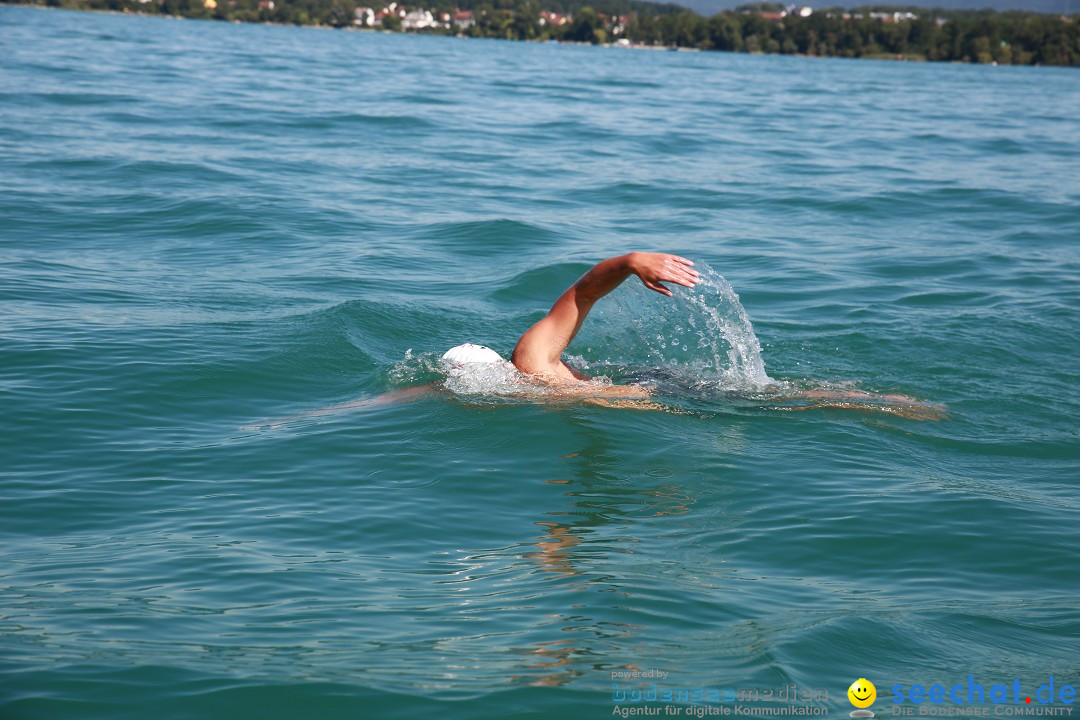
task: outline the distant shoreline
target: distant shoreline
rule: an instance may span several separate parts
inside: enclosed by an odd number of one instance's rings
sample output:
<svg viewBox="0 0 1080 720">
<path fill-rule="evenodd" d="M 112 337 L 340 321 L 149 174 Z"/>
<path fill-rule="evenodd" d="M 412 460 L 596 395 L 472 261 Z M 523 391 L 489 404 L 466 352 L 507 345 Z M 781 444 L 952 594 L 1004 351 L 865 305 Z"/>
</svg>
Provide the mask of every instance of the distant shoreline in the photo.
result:
<svg viewBox="0 0 1080 720">
<path fill-rule="evenodd" d="M 747 42 L 748 48 L 703 47 L 694 45 L 638 42 L 623 38 L 616 42 L 596 41 L 606 35 L 602 30 L 596 31 L 592 42 L 562 37 L 543 37 L 521 38 L 491 36 L 474 32 L 454 32 L 450 30 L 420 31 L 315 22 L 286 22 L 271 20 L 253 20 L 215 16 L 199 16 L 162 12 L 145 12 L 139 7 L 148 4 L 135 0 L 100 0 L 105 2 L 138 3 L 137 7 L 108 8 L 0 0 L 0 5 L 37 9 L 62 10 L 124 16 L 159 17 L 182 20 L 190 20 L 284 27 L 294 27 L 409 35 L 437 35 L 466 39 L 483 38 L 577 46 L 589 46 L 633 50 L 693 52 L 711 51 L 755 55 L 786 55 L 809 59 L 832 58 L 882 60 L 897 62 L 939 62 L 951 64 L 1022 65 L 1032 66 L 1080 67 L 1080 16 L 1062 16 L 1031 12 L 1009 13 L 1010 16 L 1037 17 L 1063 26 L 1077 36 L 1073 54 L 1059 56 L 1060 62 L 1035 61 L 1033 51 L 1020 49 L 1014 57 L 1009 43 L 1000 39 L 994 48 L 984 35 L 973 40 L 975 48 L 988 47 L 999 54 L 986 50 L 977 50 L 978 59 L 967 56 L 960 58 L 933 58 L 924 53 L 884 51 L 881 47 L 860 47 L 858 52 L 820 54 L 800 51 L 787 43 L 779 52 L 772 48 L 764 50 Z M 703 22 L 714 22 L 719 18 L 736 16 L 728 10 L 710 18 L 703 18 L 687 10 L 683 16 L 692 16 Z M 938 19 L 938 28 L 946 23 Z M 992 17 L 994 11 L 984 11 Z"/>
</svg>

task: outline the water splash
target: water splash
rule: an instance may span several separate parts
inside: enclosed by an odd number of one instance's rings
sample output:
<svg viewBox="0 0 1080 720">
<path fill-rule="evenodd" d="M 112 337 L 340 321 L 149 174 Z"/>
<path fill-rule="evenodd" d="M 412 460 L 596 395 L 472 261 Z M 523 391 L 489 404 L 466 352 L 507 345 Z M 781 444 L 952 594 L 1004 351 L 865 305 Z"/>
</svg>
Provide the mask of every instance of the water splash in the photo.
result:
<svg viewBox="0 0 1080 720">
<path fill-rule="evenodd" d="M 411 348 L 406 350 L 404 357 L 396 362 L 390 370 L 389 377 L 392 386 L 399 387 L 406 387 L 434 381 L 441 378 L 443 374 L 440 365 L 440 355 L 433 352 L 426 352 L 415 355 Z"/>
<path fill-rule="evenodd" d="M 710 267 L 702 264 L 700 268 L 701 282 L 686 294 L 686 302 L 698 312 L 688 314 L 687 323 L 696 329 L 699 339 L 699 347 L 707 349 L 712 356 L 714 369 L 720 373 L 720 377 L 734 384 L 761 386 L 775 382 L 766 373 L 760 345 L 748 316 L 737 295 L 726 279 Z M 704 318 L 704 328 L 697 329 L 698 318 Z M 722 361 L 725 343 L 727 364 Z"/>
<path fill-rule="evenodd" d="M 766 373 L 760 345 L 749 318 L 736 293 L 726 279 L 705 263 L 697 263 L 695 267 L 701 275 L 699 284 L 693 289 L 673 286 L 674 297 L 666 299 L 640 287 L 633 291 L 616 293 L 609 304 L 593 311 L 598 316 L 597 329 L 588 343 L 593 354 L 603 356 L 600 362 L 588 362 L 588 366 L 639 364 L 642 352 L 646 355 L 645 365 L 669 376 L 679 376 L 700 387 L 707 385 L 721 390 L 757 390 L 777 383 Z"/>
<path fill-rule="evenodd" d="M 472 401 L 485 398 L 492 399 L 517 397 L 527 395 L 531 396 L 551 392 L 550 388 L 523 374 L 507 361 L 499 363 L 470 363 L 462 366 L 442 359 L 440 352 L 427 352 L 414 355 L 411 349 L 390 370 L 390 381 L 396 387 L 407 387 L 429 382 L 439 383 L 447 390 L 459 396 L 468 396 Z"/>
<path fill-rule="evenodd" d="M 454 366 L 442 361 L 445 374 L 444 387 L 457 395 L 474 396 L 510 397 L 526 394 L 531 395 L 546 393 L 547 388 L 519 371 L 507 361 L 494 363 L 470 363 L 463 366 Z"/>
</svg>

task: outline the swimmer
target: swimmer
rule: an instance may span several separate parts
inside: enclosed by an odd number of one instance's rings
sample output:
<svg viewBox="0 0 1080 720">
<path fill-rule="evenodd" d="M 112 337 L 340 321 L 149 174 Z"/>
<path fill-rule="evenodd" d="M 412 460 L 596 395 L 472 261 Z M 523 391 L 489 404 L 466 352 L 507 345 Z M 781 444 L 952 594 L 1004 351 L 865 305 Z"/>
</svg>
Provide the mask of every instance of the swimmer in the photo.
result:
<svg viewBox="0 0 1080 720">
<path fill-rule="evenodd" d="M 668 297 L 672 297 L 672 291 L 662 283 L 675 283 L 692 289 L 700 279 L 690 260 L 676 255 L 661 253 L 632 252 L 625 255 L 609 258 L 597 264 L 564 292 L 555 302 L 546 316 L 531 327 L 519 338 L 511 356 L 510 363 L 519 371 L 554 389 L 559 395 L 610 398 L 647 398 L 650 390 L 639 386 L 618 386 L 589 383 L 587 376 L 568 365 L 562 358 L 562 354 L 578 332 L 595 303 L 614 290 L 632 275 L 637 276 L 647 288 Z M 490 348 L 467 343 L 448 350 L 442 357 L 458 369 L 469 363 L 507 362 Z"/>
<path fill-rule="evenodd" d="M 451 375 L 462 371 L 469 365 L 494 363 L 513 368 L 553 391 L 541 396 L 545 402 L 565 398 L 573 398 L 594 404 L 639 409 L 671 409 L 649 400 L 651 389 L 638 385 L 614 385 L 589 382 L 590 378 L 566 363 L 562 357 L 596 302 L 613 291 L 632 275 L 637 276 L 647 288 L 667 297 L 672 297 L 672 291 L 663 283 L 672 283 L 693 289 L 701 279 L 692 261 L 672 253 L 632 252 L 599 262 L 559 296 L 545 317 L 529 328 L 518 340 L 509 361 L 488 347 L 467 343 L 452 348 L 442 355 Z M 771 408 L 790 411 L 822 408 L 881 411 L 885 408 L 898 415 L 918 419 L 937 419 L 942 408 L 925 404 L 905 396 L 877 396 L 857 390 L 830 389 L 826 390 L 800 390 L 781 396 L 776 399 L 811 401 L 806 405 Z M 375 406 L 417 399 L 440 389 L 438 382 L 397 390 L 378 396 L 306 413 L 300 417 L 332 413 L 353 408 Z M 901 409 L 915 406 L 920 411 L 909 413 Z M 271 424 L 270 428 L 279 427 L 286 420 Z M 255 429 L 262 426 L 248 426 L 243 429 Z"/>
<path fill-rule="evenodd" d="M 578 332 L 595 303 L 614 290 L 633 274 L 648 288 L 670 298 L 673 292 L 663 283 L 673 283 L 693 289 L 701 278 L 690 260 L 677 255 L 661 253 L 633 252 L 604 260 L 593 267 L 558 298 L 546 316 L 526 331 L 517 342 L 509 361 L 517 370 L 554 389 L 557 397 L 576 397 L 595 404 L 640 409 L 671 409 L 654 402 L 641 402 L 650 397 L 651 389 L 638 385 L 604 385 L 588 382 L 589 378 L 565 362 L 562 354 Z M 834 388 L 798 389 L 786 387 L 775 399 L 800 401 L 799 406 L 785 405 L 770 409 L 793 411 L 820 409 L 839 409 L 891 414 L 912 419 L 939 419 L 944 417 L 944 407 L 924 403 L 905 395 L 875 395 L 861 390 Z M 469 363 L 506 362 L 497 352 L 483 346 L 465 344 L 451 349 L 442 356 L 457 370 Z"/>
</svg>

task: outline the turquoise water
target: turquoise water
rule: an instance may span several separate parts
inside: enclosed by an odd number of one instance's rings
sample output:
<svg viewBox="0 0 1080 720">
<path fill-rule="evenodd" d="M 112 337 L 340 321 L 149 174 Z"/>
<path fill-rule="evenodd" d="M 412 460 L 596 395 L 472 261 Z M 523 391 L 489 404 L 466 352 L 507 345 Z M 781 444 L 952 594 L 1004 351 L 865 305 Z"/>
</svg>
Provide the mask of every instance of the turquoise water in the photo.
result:
<svg viewBox="0 0 1080 720">
<path fill-rule="evenodd" d="M 3 403 L 0 534 L 0 718 L 602 718 L 613 714 L 613 671 L 662 669 L 670 687 L 826 688 L 828 717 L 847 717 L 846 687 L 861 676 L 878 684 L 878 715 L 890 714 L 889 687 L 940 682 L 1076 683 L 1080 681 L 1077 510 L 1080 323 L 1080 77 L 1076 71 L 658 52 L 357 33 L 0 8 L 0 397 Z M 742 300 L 769 377 L 797 386 L 836 386 L 912 396 L 947 408 L 936 422 L 830 408 L 789 413 L 733 380 L 722 328 L 739 310 L 712 285 L 666 299 L 630 281 L 599 305 L 569 352 L 580 365 L 618 380 L 660 373 L 661 412 L 512 397 L 484 388 L 316 415 L 307 413 L 444 378 L 436 357 L 460 341 L 484 342 L 505 354 L 562 290 L 598 259 L 638 248 L 681 253 L 722 275 Z"/>
</svg>

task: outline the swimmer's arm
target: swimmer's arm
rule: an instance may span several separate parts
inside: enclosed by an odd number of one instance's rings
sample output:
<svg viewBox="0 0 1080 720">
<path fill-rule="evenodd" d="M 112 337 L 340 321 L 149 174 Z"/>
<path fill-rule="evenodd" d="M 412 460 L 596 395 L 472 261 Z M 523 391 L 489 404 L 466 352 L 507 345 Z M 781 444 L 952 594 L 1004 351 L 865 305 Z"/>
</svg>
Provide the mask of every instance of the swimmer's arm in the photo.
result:
<svg viewBox="0 0 1080 720">
<path fill-rule="evenodd" d="M 370 398 L 366 398 L 325 408 L 308 411 L 292 417 L 277 420 L 266 423 L 241 426 L 242 430 L 257 430 L 265 427 L 273 430 L 300 419 L 316 416 L 336 413 L 360 407 L 372 407 L 399 402 L 408 402 L 418 399 L 423 396 L 437 392 L 437 383 L 428 383 L 423 385 L 391 391 Z"/>
<path fill-rule="evenodd" d="M 603 385 L 599 386 L 592 382 L 558 382 L 554 387 L 556 393 L 548 397 L 554 400 L 566 399 L 604 407 L 643 410 L 666 410 L 667 408 L 651 399 L 652 395 L 649 389 L 641 386 Z"/>
<path fill-rule="evenodd" d="M 651 397 L 651 392 L 649 388 L 636 385 L 601 385 L 590 382 L 575 382 L 571 381 L 557 383 L 552 386 L 555 391 L 555 397 L 561 397 L 591 399 L 602 398 L 643 399 Z"/>
<path fill-rule="evenodd" d="M 565 362 L 561 362 L 562 366 L 567 370 L 574 379 L 581 381 L 586 381 L 590 379 L 590 377 L 579 371 Z"/>
<path fill-rule="evenodd" d="M 807 404 L 778 406 L 776 409 L 787 411 L 801 411 L 821 409 L 835 409 L 891 415 L 917 420 L 940 420 L 947 417 L 945 405 L 919 400 L 909 396 L 898 394 L 877 394 L 861 390 L 840 388 L 811 388 L 809 389 L 796 389 L 780 396 L 781 400 L 805 401 Z"/>
<path fill-rule="evenodd" d="M 646 287 L 670 297 L 672 293 L 662 282 L 672 282 L 692 288 L 699 278 L 697 271 L 691 270 L 692 262 L 679 256 L 661 253 L 632 252 L 626 255 L 610 258 L 597 264 L 561 295 L 544 318 L 534 325 L 519 339 L 512 356 L 512 362 L 521 371 L 531 374 L 557 373 L 560 368 L 567 370 L 580 379 L 584 377 L 561 362 L 562 353 L 579 331 L 584 320 L 596 302 L 619 286 L 631 274 L 638 276 Z"/>
<path fill-rule="evenodd" d="M 406 402 L 418 399 L 423 396 L 433 393 L 436 389 L 436 383 L 429 383 L 422 385 L 387 392 L 371 398 L 365 398 L 347 403 L 307 412 L 297 417 L 305 417 L 335 413 L 354 408 L 378 406 L 399 402 Z"/>
</svg>

